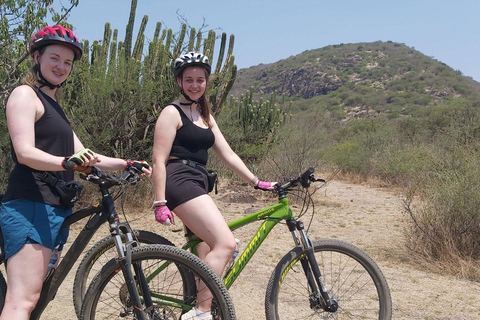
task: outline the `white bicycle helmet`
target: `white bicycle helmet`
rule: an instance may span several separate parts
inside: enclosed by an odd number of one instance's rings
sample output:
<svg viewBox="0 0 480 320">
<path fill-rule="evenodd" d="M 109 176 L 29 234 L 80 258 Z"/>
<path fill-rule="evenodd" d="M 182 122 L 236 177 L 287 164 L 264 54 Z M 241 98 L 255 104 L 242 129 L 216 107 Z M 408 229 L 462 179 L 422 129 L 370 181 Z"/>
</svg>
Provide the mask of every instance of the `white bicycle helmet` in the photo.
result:
<svg viewBox="0 0 480 320">
<path fill-rule="evenodd" d="M 174 61 L 173 72 L 175 77 L 178 77 L 185 68 L 192 66 L 202 66 L 207 72 L 209 76 L 211 72 L 211 65 L 210 65 L 207 57 L 201 53 L 195 52 L 190 52 L 181 55 Z"/>
</svg>

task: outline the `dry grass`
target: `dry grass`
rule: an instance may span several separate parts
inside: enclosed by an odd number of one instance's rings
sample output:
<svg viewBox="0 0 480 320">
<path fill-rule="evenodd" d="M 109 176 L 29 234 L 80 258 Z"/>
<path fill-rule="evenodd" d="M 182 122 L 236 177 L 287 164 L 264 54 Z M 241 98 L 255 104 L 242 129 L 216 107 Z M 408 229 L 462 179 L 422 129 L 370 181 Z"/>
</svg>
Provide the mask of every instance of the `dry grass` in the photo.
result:
<svg viewBox="0 0 480 320">
<path fill-rule="evenodd" d="M 314 200 L 317 212 L 313 219 L 309 234 L 312 239 L 321 238 L 337 238 L 353 243 L 368 252 L 379 265 L 385 276 L 391 289 L 393 305 L 393 320 L 434 320 L 463 320 L 480 319 L 479 282 L 465 280 L 443 273 L 442 269 L 431 269 L 426 262 L 418 259 L 406 250 L 405 230 L 409 225 L 409 217 L 404 211 L 402 202 L 403 196 L 395 191 L 370 185 L 363 181 L 359 185 L 335 179 L 314 194 Z M 266 285 L 275 265 L 292 246 L 291 236 L 286 234 L 283 226 L 277 226 L 265 241 L 230 290 L 240 320 L 255 320 L 264 318 L 264 300 Z M 250 187 L 236 183 L 229 184 L 222 179 L 219 194 L 213 196 L 228 222 L 240 218 L 247 213 L 275 202 L 275 198 L 259 191 L 253 191 Z M 154 223 L 153 216 L 147 205 L 140 206 L 129 203 L 128 216 L 134 228 L 154 231 L 166 237 L 179 246 L 184 243 L 181 221 L 177 220 L 177 226 L 167 227 Z M 71 290 L 73 278 L 73 272 L 67 279 L 42 318 L 52 320 L 74 319 Z M 258 225 L 254 224 L 234 233 L 241 240 L 240 249 L 246 245 Z M 74 237 L 79 227 L 73 227 L 70 239 Z M 104 237 L 107 233 L 103 231 L 99 236 Z M 145 197 L 144 201 L 150 203 L 149 197 Z"/>
</svg>

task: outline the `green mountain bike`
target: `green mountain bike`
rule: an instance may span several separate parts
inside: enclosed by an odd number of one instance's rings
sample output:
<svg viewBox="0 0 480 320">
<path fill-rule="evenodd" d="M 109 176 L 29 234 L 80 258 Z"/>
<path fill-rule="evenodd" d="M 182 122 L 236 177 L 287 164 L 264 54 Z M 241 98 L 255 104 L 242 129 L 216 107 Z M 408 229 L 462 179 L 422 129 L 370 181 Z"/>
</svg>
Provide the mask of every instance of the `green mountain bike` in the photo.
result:
<svg viewBox="0 0 480 320">
<path fill-rule="evenodd" d="M 274 191 L 278 196 L 278 203 L 229 223 L 229 227 L 233 231 L 255 222 L 261 221 L 260 226 L 234 264 L 225 272 L 224 281 L 226 287 L 230 288 L 273 228 L 280 222 L 284 222 L 293 238 L 294 246 L 277 264 L 271 275 L 266 292 L 265 304 L 266 320 L 291 319 L 391 319 L 392 309 L 391 295 L 386 279 L 377 265 L 369 255 L 357 247 L 341 240 L 329 239 L 310 240 L 300 218 L 307 212 L 313 202 L 309 188 L 312 182 L 325 182 L 325 180 L 314 178 L 314 169 L 310 168 L 301 175 L 284 183 L 277 184 Z M 299 214 L 295 216 L 289 204 L 288 196 L 289 192 L 302 199 L 303 203 Z M 187 242 L 182 248 L 196 253 L 195 247 L 202 240 L 187 230 Z M 169 267 L 167 261 L 151 273 L 156 277 Z M 98 248 L 90 256 L 100 257 L 102 253 Z M 147 276 L 147 283 L 152 280 Z M 95 263 L 86 261 L 84 263 Z"/>
</svg>

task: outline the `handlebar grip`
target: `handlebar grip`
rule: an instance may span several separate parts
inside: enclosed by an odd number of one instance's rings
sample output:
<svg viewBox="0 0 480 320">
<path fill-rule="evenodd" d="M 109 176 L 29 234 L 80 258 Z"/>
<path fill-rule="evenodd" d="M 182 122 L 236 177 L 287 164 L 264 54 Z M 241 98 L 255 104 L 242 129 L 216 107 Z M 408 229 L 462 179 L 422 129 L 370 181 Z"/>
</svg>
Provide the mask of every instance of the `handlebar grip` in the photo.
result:
<svg viewBox="0 0 480 320">
<path fill-rule="evenodd" d="M 302 179 L 300 180 L 308 180 L 311 174 L 313 174 L 315 170 L 313 167 L 308 168 L 303 174 L 302 174 L 300 178 Z"/>
<path fill-rule="evenodd" d="M 313 167 L 310 167 L 301 175 L 300 180 L 301 185 L 305 188 L 308 188 L 310 184 L 310 178 L 314 172 L 315 171 Z"/>
<path fill-rule="evenodd" d="M 74 170 L 87 175 L 92 173 L 93 170 L 91 166 L 86 166 L 74 165 Z"/>
</svg>

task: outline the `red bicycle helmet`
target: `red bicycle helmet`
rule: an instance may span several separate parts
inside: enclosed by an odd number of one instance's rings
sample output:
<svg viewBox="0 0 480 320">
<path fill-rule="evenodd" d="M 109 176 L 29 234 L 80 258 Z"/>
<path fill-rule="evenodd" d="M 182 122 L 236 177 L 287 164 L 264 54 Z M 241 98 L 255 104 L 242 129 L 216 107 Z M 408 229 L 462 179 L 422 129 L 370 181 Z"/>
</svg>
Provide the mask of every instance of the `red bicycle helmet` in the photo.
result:
<svg viewBox="0 0 480 320">
<path fill-rule="evenodd" d="M 189 52 L 182 55 L 177 58 L 174 63 L 173 69 L 174 77 L 178 77 L 183 70 L 188 67 L 193 66 L 202 66 L 207 72 L 209 76 L 211 72 L 211 67 L 209 61 L 207 57 L 201 53 L 195 52 Z"/>
<path fill-rule="evenodd" d="M 71 30 L 67 28 L 60 25 L 53 25 L 44 27 L 35 33 L 32 37 L 30 43 L 30 53 L 31 55 L 36 51 L 42 47 L 47 45 L 56 44 L 65 45 L 71 48 L 74 52 L 75 56 L 74 60 L 78 60 L 81 58 L 83 51 L 81 46 L 76 37 Z"/>
</svg>

